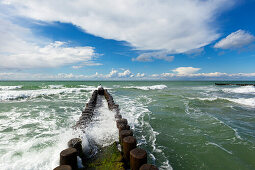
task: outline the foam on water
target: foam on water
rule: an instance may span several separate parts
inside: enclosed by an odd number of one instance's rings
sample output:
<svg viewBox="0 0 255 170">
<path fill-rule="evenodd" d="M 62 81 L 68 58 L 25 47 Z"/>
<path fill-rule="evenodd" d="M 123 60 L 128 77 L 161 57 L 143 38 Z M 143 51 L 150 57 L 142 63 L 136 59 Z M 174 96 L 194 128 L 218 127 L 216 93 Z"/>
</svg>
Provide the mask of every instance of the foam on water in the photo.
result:
<svg viewBox="0 0 255 170">
<path fill-rule="evenodd" d="M 63 85 L 50 85 L 48 86 L 52 89 L 58 89 L 63 87 Z"/>
<path fill-rule="evenodd" d="M 207 142 L 206 145 L 212 145 L 217 147 L 221 149 L 229 154 L 232 154 L 232 152 L 227 150 L 228 149 L 226 149 L 218 144 L 211 142 Z"/>
<path fill-rule="evenodd" d="M 130 88 L 144 90 L 160 90 L 166 88 L 167 88 L 167 86 L 162 84 L 163 85 L 159 85 L 147 86 L 126 86 L 122 88 Z"/>
<path fill-rule="evenodd" d="M 222 90 L 223 92 L 227 93 L 231 93 L 246 94 L 255 94 L 255 86 L 242 86 L 240 87 L 224 88 Z"/>
<path fill-rule="evenodd" d="M 163 158 L 162 165 L 158 168 L 162 169 L 166 169 L 171 170 L 172 168 L 166 156 L 165 155 L 163 150 L 161 149 L 162 147 L 157 145 L 156 142 L 157 138 L 156 137 L 159 133 L 154 130 L 149 123 L 149 122 L 145 121 L 144 118 L 145 114 L 150 116 L 152 114 L 145 105 L 149 104 L 152 100 L 153 99 L 148 99 L 142 102 L 139 102 L 139 99 L 147 97 L 145 96 L 141 96 L 135 100 L 129 98 L 124 96 L 116 96 L 116 101 L 120 104 L 121 108 L 121 112 L 122 116 L 128 120 L 128 122 L 132 129 L 139 132 L 146 130 L 146 134 L 139 137 L 138 144 L 137 143 L 138 146 L 143 145 L 147 145 L 152 147 L 152 152 L 148 153 L 154 164 L 157 159 L 154 154 L 159 153 Z"/>
<path fill-rule="evenodd" d="M 95 116 L 94 116 L 93 120 L 85 130 L 85 135 L 87 139 L 93 140 L 96 144 L 104 147 L 109 145 L 116 141 L 118 141 L 118 130 L 116 126 L 115 117 L 114 118 L 115 113 L 114 112 L 109 110 L 108 107 L 107 101 L 105 100 L 103 96 L 98 96 L 98 101 L 101 101 L 101 103 L 98 102 L 96 110 L 94 112 Z"/>
<path fill-rule="evenodd" d="M 236 103 L 243 105 L 253 108 L 255 108 L 255 98 L 240 98 L 236 99 L 232 98 L 222 98 Z"/>
<path fill-rule="evenodd" d="M 0 90 L 10 90 L 19 89 L 23 87 L 21 86 L 0 86 Z"/>
<path fill-rule="evenodd" d="M 9 117 L 6 119 L 1 119 L 1 126 L 0 130 L 1 132 L 0 148 L 1 152 L 0 157 L 0 167 L 7 170 L 12 169 L 20 169 L 21 167 L 25 170 L 39 170 L 52 169 L 59 164 L 59 152 L 67 147 L 67 143 L 71 138 L 76 136 L 78 132 L 74 132 L 71 128 L 60 128 L 56 126 L 56 116 L 54 116 L 54 119 L 49 119 L 50 115 L 54 114 L 55 110 L 52 110 L 51 113 L 41 110 L 38 114 L 38 116 L 32 117 L 26 117 L 32 113 L 30 112 L 38 111 L 37 108 L 26 108 L 22 109 L 18 108 L 14 108 L 9 112 L 1 113 L 2 117 L 4 115 Z M 6 128 L 10 128 L 9 132 L 4 132 Z"/>
<path fill-rule="evenodd" d="M 93 88 L 90 87 L 86 88 L 64 88 L 58 89 L 52 88 L 54 89 L 49 89 L 31 90 L 20 90 L 18 91 L 14 90 L 4 91 L 0 91 L 0 101 L 14 100 L 18 99 L 35 98 L 41 96 L 46 96 L 59 94 L 66 93 L 80 92 L 81 90 L 90 91 L 96 89 L 95 87 Z"/>
<path fill-rule="evenodd" d="M 253 108 L 255 108 L 255 98 L 234 98 L 218 97 L 210 97 L 212 98 L 199 97 L 193 98 L 195 97 L 186 97 L 187 99 L 194 100 L 209 101 L 224 100 L 230 101 L 233 102 L 246 106 Z"/>
</svg>

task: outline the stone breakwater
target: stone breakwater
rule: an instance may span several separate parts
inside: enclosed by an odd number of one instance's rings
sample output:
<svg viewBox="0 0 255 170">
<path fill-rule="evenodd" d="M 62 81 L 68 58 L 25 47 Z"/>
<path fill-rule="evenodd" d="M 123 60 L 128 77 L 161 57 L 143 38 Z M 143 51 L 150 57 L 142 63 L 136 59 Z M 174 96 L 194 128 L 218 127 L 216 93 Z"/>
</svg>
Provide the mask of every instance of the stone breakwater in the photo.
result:
<svg viewBox="0 0 255 170">
<path fill-rule="evenodd" d="M 108 105 L 108 109 L 115 113 L 116 126 L 119 131 L 119 141 L 114 142 L 112 145 L 105 147 L 101 148 L 99 152 L 94 156 L 92 157 L 89 155 L 84 154 L 82 146 L 82 139 L 78 138 L 71 139 L 67 144 L 68 148 L 60 152 L 60 165 L 53 170 L 65 170 L 88 169 L 110 169 L 123 170 L 127 169 L 136 170 L 155 170 L 159 169 L 155 166 L 147 163 L 147 153 L 144 149 L 137 147 L 137 141 L 134 135 L 133 131 L 128 124 L 127 119 L 123 118 L 120 112 L 119 105 L 114 102 L 113 98 L 109 92 L 106 89 L 100 88 L 94 91 L 89 101 L 86 105 L 85 109 L 76 124 L 75 128 L 80 128 L 82 131 L 91 122 L 93 117 L 95 108 L 97 104 L 98 99 L 98 95 L 103 96 L 106 100 Z M 82 159 L 82 166 L 78 166 L 77 160 Z"/>
</svg>

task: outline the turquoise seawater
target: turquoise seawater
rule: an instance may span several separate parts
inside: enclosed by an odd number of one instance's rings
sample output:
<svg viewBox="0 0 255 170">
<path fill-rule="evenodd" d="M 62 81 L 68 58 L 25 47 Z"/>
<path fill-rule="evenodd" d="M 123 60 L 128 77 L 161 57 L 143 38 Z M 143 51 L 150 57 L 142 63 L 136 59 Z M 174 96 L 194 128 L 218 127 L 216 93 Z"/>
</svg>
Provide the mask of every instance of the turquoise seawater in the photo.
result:
<svg viewBox="0 0 255 170">
<path fill-rule="evenodd" d="M 215 82 L 169 81 L 121 81 L 102 82 L 84 81 L 52 81 L 48 82 L 44 81 L 38 82 L 9 81 L 0 83 L 0 169 L 51 169 L 58 166 L 59 152 L 66 148 L 66 143 L 73 137 L 82 136 L 84 147 L 88 147 L 91 139 L 99 144 L 107 145 L 117 140 L 118 136 L 112 112 L 108 111 L 106 104 L 99 110 L 94 122 L 85 129 L 85 133 L 72 129 L 93 92 L 100 82 L 112 95 L 116 103 L 120 105 L 122 117 L 127 118 L 137 138 L 139 147 L 146 149 L 148 153 L 148 161 L 156 165 L 161 169 L 213 169 L 240 169 L 244 170 L 255 169 L 255 86 L 214 86 Z"/>
</svg>

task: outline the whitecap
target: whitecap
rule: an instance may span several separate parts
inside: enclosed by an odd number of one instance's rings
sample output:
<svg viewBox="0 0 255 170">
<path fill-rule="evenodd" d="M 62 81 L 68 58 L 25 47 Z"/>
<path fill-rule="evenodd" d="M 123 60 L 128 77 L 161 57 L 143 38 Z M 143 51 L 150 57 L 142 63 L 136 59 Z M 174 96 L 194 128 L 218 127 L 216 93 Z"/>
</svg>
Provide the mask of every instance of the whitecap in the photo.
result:
<svg viewBox="0 0 255 170">
<path fill-rule="evenodd" d="M 167 86 L 162 84 L 163 85 L 159 85 L 145 86 L 126 86 L 122 88 L 131 88 L 143 90 L 160 90 L 166 88 L 167 88 Z"/>
<path fill-rule="evenodd" d="M 23 90 L 17 91 L 13 90 L 5 91 L 0 91 L 0 101 L 14 100 L 18 99 L 35 98 L 39 96 L 46 96 L 59 94 L 66 93 L 80 92 L 82 90 L 91 91 L 96 89 L 94 88 L 63 88 L 61 89 L 49 89 L 31 90 Z"/>
<path fill-rule="evenodd" d="M 11 90 L 18 89 L 22 88 L 21 84 L 20 86 L 0 86 L 0 90 Z"/>
<path fill-rule="evenodd" d="M 239 87 L 227 88 L 223 88 L 222 91 L 226 93 L 231 93 L 246 94 L 255 94 L 255 87 L 253 86 L 243 86 Z"/>
<path fill-rule="evenodd" d="M 236 99 L 232 98 L 222 98 L 236 103 L 247 106 L 254 108 L 255 108 L 255 98 L 240 98 Z"/>
<path fill-rule="evenodd" d="M 48 86 L 52 89 L 58 89 L 63 87 L 63 85 L 50 85 Z"/>
</svg>

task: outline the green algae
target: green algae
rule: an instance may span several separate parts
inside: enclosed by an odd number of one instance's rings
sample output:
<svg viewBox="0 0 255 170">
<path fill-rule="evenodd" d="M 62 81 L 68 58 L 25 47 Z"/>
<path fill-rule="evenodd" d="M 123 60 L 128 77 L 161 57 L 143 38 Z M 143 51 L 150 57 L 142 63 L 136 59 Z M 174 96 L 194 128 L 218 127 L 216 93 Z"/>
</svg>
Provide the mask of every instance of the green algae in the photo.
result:
<svg viewBox="0 0 255 170">
<path fill-rule="evenodd" d="M 113 144 L 105 147 L 101 148 L 100 152 L 96 155 L 94 159 L 88 161 L 86 165 L 86 169 L 93 170 L 125 170 L 124 165 L 123 158 L 121 152 L 118 150 L 116 141 Z"/>
</svg>

